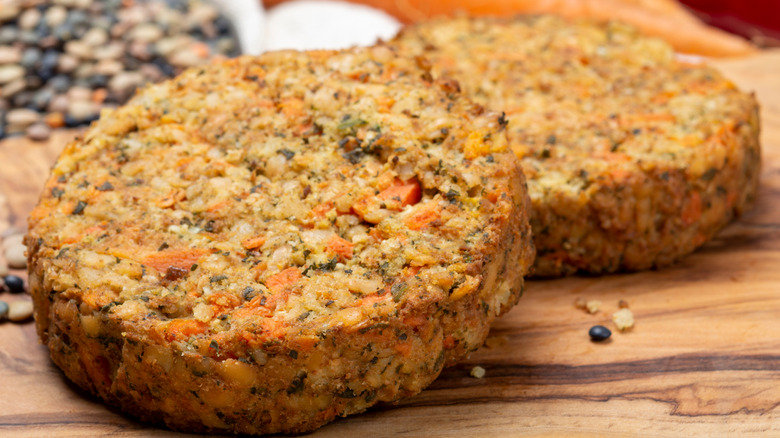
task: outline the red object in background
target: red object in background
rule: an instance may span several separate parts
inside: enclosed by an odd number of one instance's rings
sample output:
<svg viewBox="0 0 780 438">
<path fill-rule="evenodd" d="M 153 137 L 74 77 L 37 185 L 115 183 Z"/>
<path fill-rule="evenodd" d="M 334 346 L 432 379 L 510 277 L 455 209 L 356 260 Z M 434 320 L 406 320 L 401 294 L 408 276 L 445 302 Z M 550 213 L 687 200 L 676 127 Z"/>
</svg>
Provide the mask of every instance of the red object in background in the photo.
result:
<svg viewBox="0 0 780 438">
<path fill-rule="evenodd" d="M 679 0 L 690 8 L 696 15 L 706 23 L 745 37 L 762 46 L 780 46 L 780 0 Z"/>
</svg>

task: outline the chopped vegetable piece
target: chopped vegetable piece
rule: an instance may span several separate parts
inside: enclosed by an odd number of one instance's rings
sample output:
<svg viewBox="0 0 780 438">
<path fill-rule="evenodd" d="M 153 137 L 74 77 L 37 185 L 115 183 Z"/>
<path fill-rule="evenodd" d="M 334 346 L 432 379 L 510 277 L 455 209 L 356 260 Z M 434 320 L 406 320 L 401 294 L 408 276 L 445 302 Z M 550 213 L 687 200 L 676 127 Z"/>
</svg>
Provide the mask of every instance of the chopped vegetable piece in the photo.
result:
<svg viewBox="0 0 780 438">
<path fill-rule="evenodd" d="M 289 267 L 282 271 L 267 278 L 265 282 L 266 287 L 274 292 L 279 292 L 290 286 L 299 280 L 302 276 L 300 270 L 296 267 Z"/>
</svg>

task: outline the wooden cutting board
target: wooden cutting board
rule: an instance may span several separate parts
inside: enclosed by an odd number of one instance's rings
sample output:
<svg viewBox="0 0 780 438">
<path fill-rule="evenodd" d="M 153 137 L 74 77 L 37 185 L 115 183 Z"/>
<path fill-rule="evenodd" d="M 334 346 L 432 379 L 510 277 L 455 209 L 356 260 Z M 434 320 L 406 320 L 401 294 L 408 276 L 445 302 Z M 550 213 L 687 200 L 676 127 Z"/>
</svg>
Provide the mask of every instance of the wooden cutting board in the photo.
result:
<svg viewBox="0 0 780 438">
<path fill-rule="evenodd" d="M 310 437 L 421 436 L 435 437 L 598 436 L 780 436 L 780 51 L 717 64 L 744 89 L 755 90 L 762 105 L 764 163 L 758 202 L 754 210 L 723 231 L 715 240 L 674 267 L 665 270 L 624 275 L 531 282 L 519 305 L 496 323 L 492 331 L 492 348 L 482 348 L 463 364 L 446 370 L 425 392 L 398 405 L 377 407 L 362 415 L 342 419 L 315 432 Z M 50 362 L 46 348 L 38 344 L 33 324 L 0 324 L 0 436 L 167 436 L 180 435 L 136 422 L 75 389 Z M 0 193 L 7 197 L 8 222 L 22 227 L 55 156 L 73 132 L 59 132 L 47 144 L 35 144 L 21 138 L 0 142 Z M 614 333 L 610 341 L 597 344 L 589 341 L 587 330 L 596 323 L 612 327 L 610 317 L 620 299 L 627 301 L 637 320 L 631 333 Z M 592 316 L 572 306 L 580 298 L 602 301 L 602 311 Z M 478 364 L 487 371 L 483 379 L 470 378 L 469 371 Z M 0 228 L 4 222 L 4 202 L 0 195 Z M 3 294 L 4 299 L 23 299 Z"/>
</svg>

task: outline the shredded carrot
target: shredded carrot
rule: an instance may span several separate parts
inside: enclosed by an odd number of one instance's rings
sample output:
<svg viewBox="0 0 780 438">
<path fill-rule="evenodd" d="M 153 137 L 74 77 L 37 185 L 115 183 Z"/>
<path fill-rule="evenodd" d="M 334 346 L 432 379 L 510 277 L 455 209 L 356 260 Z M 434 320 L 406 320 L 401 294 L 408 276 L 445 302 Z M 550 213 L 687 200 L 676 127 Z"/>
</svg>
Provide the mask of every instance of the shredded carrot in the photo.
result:
<svg viewBox="0 0 780 438">
<path fill-rule="evenodd" d="M 251 238 L 245 239 L 242 243 L 243 248 L 250 250 L 256 249 L 261 247 L 266 241 L 266 236 L 260 235 Z"/>
<path fill-rule="evenodd" d="M 275 106 L 274 102 L 272 100 L 268 99 L 262 99 L 256 101 L 256 105 L 261 108 L 274 108 Z"/>
<path fill-rule="evenodd" d="M 166 272 L 169 267 L 174 267 L 184 269 L 189 269 L 202 257 L 211 251 L 204 249 L 171 249 L 153 253 L 148 255 L 142 260 L 142 264 L 153 268 L 160 272 Z"/>
<path fill-rule="evenodd" d="M 103 387 L 109 387 L 112 382 L 109 363 L 107 359 L 101 355 L 91 357 L 87 348 L 80 348 L 77 349 L 82 367 L 93 382 Z"/>
<path fill-rule="evenodd" d="M 374 293 L 365 296 L 346 306 L 347 307 L 372 307 L 373 305 L 381 302 L 390 300 L 392 298 L 392 294 L 388 293 L 390 290 L 390 286 L 385 288 L 382 294 Z"/>
<path fill-rule="evenodd" d="M 396 101 L 394 98 L 386 96 L 380 96 L 376 98 L 376 102 L 378 110 L 381 113 L 385 112 L 389 112 L 392 108 Z M 390 69 L 387 69 L 387 74 L 390 74 Z M 387 79 L 390 80 L 389 76 Z"/>
<path fill-rule="evenodd" d="M 224 200 L 213 204 L 208 207 L 207 206 L 207 211 L 211 213 L 218 211 L 230 204 L 230 200 Z"/>
<path fill-rule="evenodd" d="M 356 201 L 352 206 L 352 211 L 363 220 L 365 220 L 365 218 L 371 210 L 371 206 L 376 203 L 376 196 L 367 196 Z"/>
<path fill-rule="evenodd" d="M 684 206 L 681 216 L 683 221 L 686 225 L 690 225 L 697 221 L 701 217 L 702 213 L 702 203 L 701 198 L 698 192 L 693 192 L 688 203 Z"/>
<path fill-rule="evenodd" d="M 297 118 L 303 115 L 304 103 L 302 99 L 296 98 L 289 98 L 283 100 L 279 105 L 283 114 L 289 118 Z"/>
<path fill-rule="evenodd" d="M 327 212 L 334 208 L 334 204 L 333 201 L 328 201 L 317 205 L 312 208 L 312 212 L 313 216 L 318 217 L 324 217 Z"/>
<path fill-rule="evenodd" d="M 420 184 L 417 180 L 412 180 L 405 182 L 397 178 L 391 186 L 379 193 L 378 197 L 383 200 L 397 200 L 400 204 L 398 208 L 409 205 L 415 204 L 421 200 L 421 189 Z"/>
<path fill-rule="evenodd" d="M 421 206 L 419 210 L 410 217 L 405 220 L 405 223 L 408 228 L 412 230 L 420 230 L 439 220 L 441 215 L 441 209 L 437 202 L 433 201 Z"/>
<path fill-rule="evenodd" d="M 217 292 L 210 295 L 207 300 L 214 308 L 214 312 L 218 315 L 223 313 L 227 310 L 232 309 L 236 307 L 241 303 L 241 299 L 240 299 L 235 295 L 225 292 Z"/>
<path fill-rule="evenodd" d="M 428 323 L 428 319 L 426 317 L 419 315 L 411 315 L 406 317 L 405 317 L 403 321 L 405 326 L 406 325 L 416 330 L 422 327 Z"/>
<path fill-rule="evenodd" d="M 672 114 L 668 113 L 646 113 L 642 114 L 627 114 L 620 117 L 621 125 L 633 126 L 639 124 L 650 124 L 662 122 L 668 122 L 673 123 L 676 121 L 676 117 Z"/>
<path fill-rule="evenodd" d="M 394 349 L 403 356 L 407 356 L 410 354 L 411 348 L 411 344 L 408 342 L 402 342 L 404 343 L 399 343 L 394 346 Z"/>
<path fill-rule="evenodd" d="M 265 284 L 268 289 L 274 292 L 279 292 L 294 284 L 296 282 L 302 277 L 300 270 L 296 267 L 289 267 L 276 274 L 271 276 L 266 279 Z"/>
<path fill-rule="evenodd" d="M 173 189 L 168 194 L 161 198 L 156 201 L 156 205 L 161 208 L 168 208 L 173 207 L 176 203 L 181 201 L 186 198 L 185 192 L 179 189 Z"/>
<path fill-rule="evenodd" d="M 169 342 L 172 342 L 178 340 L 186 340 L 191 336 L 204 333 L 208 327 L 206 323 L 197 320 L 189 319 L 174 319 L 165 327 L 164 332 L 165 339 Z"/>
<path fill-rule="evenodd" d="M 456 340 L 455 339 L 452 335 L 448 335 L 444 337 L 443 342 L 443 347 L 446 349 L 454 349 L 457 344 Z"/>
<path fill-rule="evenodd" d="M 245 305 L 235 310 L 232 315 L 232 319 L 239 320 L 251 316 L 255 316 L 270 317 L 272 314 L 271 310 L 267 307 L 269 297 L 263 296 L 257 296 Z M 262 301 L 264 297 L 266 301 Z"/>
<path fill-rule="evenodd" d="M 344 259 L 352 259 L 354 245 L 353 243 L 342 238 L 334 234 L 327 242 L 326 249 L 328 253 L 335 254 Z"/>
<path fill-rule="evenodd" d="M 294 343 L 296 347 L 299 352 L 308 352 L 312 350 L 319 340 L 319 338 L 315 336 L 300 336 L 295 339 Z"/>
</svg>

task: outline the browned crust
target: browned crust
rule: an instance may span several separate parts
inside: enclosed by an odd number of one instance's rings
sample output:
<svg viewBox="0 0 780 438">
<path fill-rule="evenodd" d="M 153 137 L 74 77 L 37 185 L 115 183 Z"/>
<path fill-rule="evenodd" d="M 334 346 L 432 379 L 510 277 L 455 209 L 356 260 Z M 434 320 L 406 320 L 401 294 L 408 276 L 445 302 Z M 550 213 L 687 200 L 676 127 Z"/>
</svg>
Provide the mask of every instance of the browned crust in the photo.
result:
<svg viewBox="0 0 780 438">
<path fill-rule="evenodd" d="M 725 154 L 720 168 L 709 167 L 703 174 L 672 167 L 658 166 L 633 175 L 625 182 L 601 185 L 589 203 L 580 209 L 568 207 L 565 214 L 561 214 L 554 201 L 534 202 L 533 229 L 553 231 L 535 234 L 535 243 L 540 249 L 534 271 L 536 276 L 570 275 L 578 272 L 601 273 L 642 270 L 669 266 L 694 251 L 712 238 L 726 225 L 752 207 L 757 193 L 760 171 L 759 119 L 757 101 L 752 97 L 744 101 L 743 118 L 729 121 L 702 149 L 718 148 Z M 573 226 L 583 226 L 589 230 L 587 235 L 575 241 L 564 231 Z M 561 241 L 570 242 L 570 251 L 548 250 L 559 247 Z M 656 218 L 648 223 L 650 213 Z"/>
<path fill-rule="evenodd" d="M 145 90 L 125 107 L 94 125 L 84 138 L 69 145 L 57 163 L 36 210 L 31 216 L 27 242 L 30 283 L 38 332 L 55 362 L 74 383 L 135 417 L 183 431 L 254 434 L 307 432 L 344 415 L 360 412 L 380 401 L 392 402 L 418 393 L 449 366 L 481 346 L 491 322 L 517 302 L 534 255 L 529 222 L 530 202 L 519 163 L 506 146 L 499 117 L 458 98 L 451 84 L 431 84 L 427 71 L 378 49 L 343 53 L 271 54 L 257 60 L 246 58 L 203 70 L 194 70 L 166 84 Z M 412 258 L 400 267 L 387 266 L 359 253 L 324 268 L 308 258 L 318 256 L 316 245 L 303 257 L 300 280 L 280 292 L 270 287 L 273 276 L 262 270 L 252 278 L 245 267 L 270 266 L 277 251 L 241 244 L 231 224 L 246 203 L 228 200 L 223 214 L 208 212 L 212 231 L 175 235 L 187 245 L 188 269 L 159 269 L 162 247 L 159 237 L 171 232 L 170 212 L 186 212 L 196 200 L 174 193 L 159 200 L 151 187 L 138 188 L 138 180 L 163 174 L 167 165 L 126 178 L 120 177 L 134 161 L 117 152 L 117 141 L 134 140 L 130 145 L 155 151 L 160 126 L 172 121 L 176 107 L 150 118 L 143 99 L 168 89 L 196 88 L 209 78 L 238 73 L 255 86 L 259 78 L 244 72 L 274 71 L 282 65 L 286 75 L 312 79 L 294 66 L 331 78 L 322 64 L 332 60 L 337 66 L 356 62 L 368 71 L 344 78 L 334 73 L 338 85 L 377 81 L 379 92 L 422 92 L 427 104 L 412 110 L 445 109 L 453 116 L 448 138 L 422 148 L 418 136 L 427 135 L 427 124 L 417 124 L 411 112 L 393 116 L 412 121 L 410 137 L 404 147 L 362 155 L 353 163 L 332 143 L 323 143 L 314 135 L 303 149 L 293 135 L 284 155 L 323 154 L 339 166 L 340 174 L 364 175 L 366 185 L 379 184 L 380 176 L 411 163 L 423 200 L 373 225 L 371 244 L 354 243 L 366 252 L 394 239 L 458 244 L 451 253 L 431 258 Z M 363 269 L 361 280 L 382 279 L 384 290 L 340 294 L 317 286 L 332 276 Z M 219 317 L 206 313 L 226 304 L 205 304 L 210 292 L 222 292 L 226 301 L 239 294 L 228 287 L 220 288 L 223 282 L 250 282 L 262 295 L 246 297 Z M 307 232 L 322 227 L 340 232 L 337 212 L 331 210 L 333 223 L 312 221 L 310 216 L 253 222 L 249 224 L 278 230 L 293 225 Z M 400 219 L 435 201 L 443 214 L 419 230 Z M 93 170 L 118 165 L 110 179 L 112 192 L 92 191 Z M 265 187 L 253 187 L 252 195 L 290 181 L 266 172 Z M 105 227 L 101 221 L 125 207 L 117 199 L 145 206 L 130 209 Z M 388 78 L 372 59 L 381 52 L 383 62 L 403 73 Z M 309 205 L 322 205 L 316 188 L 303 195 Z M 463 219 L 464 230 L 445 222 L 446 215 Z M 211 141 L 214 131 L 198 130 L 199 141 Z M 327 183 L 333 169 L 328 165 L 316 181 Z M 209 267 L 214 260 L 233 261 L 217 271 Z M 224 123 L 241 122 L 244 114 L 238 112 Z M 391 277 L 380 277 L 378 273 L 395 268 Z M 91 193 L 87 207 L 76 202 Z M 323 121 L 322 132 L 336 132 Z M 471 194 L 464 178 L 474 179 Z M 174 324 L 183 324 L 186 328 L 173 333 Z M 263 297 L 278 304 L 264 307 Z M 274 89 L 260 91 L 274 96 Z M 300 165 L 318 158 L 312 155 Z"/>
<path fill-rule="evenodd" d="M 659 40 L 642 37 L 633 29 L 620 23 L 601 24 L 546 16 L 522 16 L 513 18 L 460 18 L 420 23 L 405 28 L 389 45 L 412 55 L 424 55 L 431 60 L 435 74 L 459 79 L 464 91 L 482 105 L 507 112 L 509 140 L 522 162 L 533 206 L 532 226 L 537 253 L 533 274 L 542 278 L 581 273 L 597 274 L 666 267 L 701 246 L 738 215 L 750 207 L 756 194 L 760 164 L 758 103 L 709 66 L 679 63 L 670 47 Z"/>
</svg>

